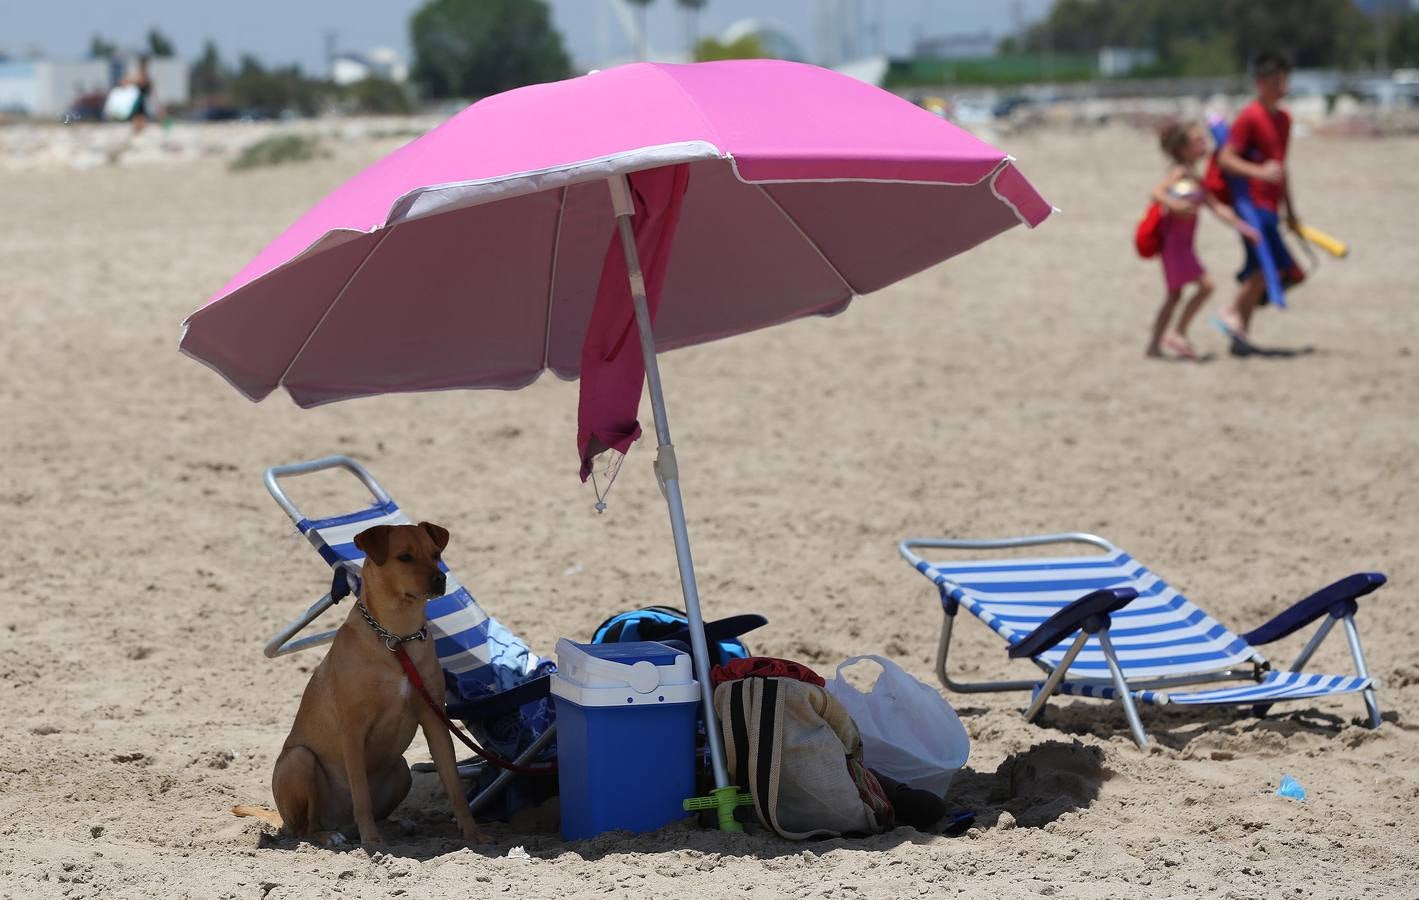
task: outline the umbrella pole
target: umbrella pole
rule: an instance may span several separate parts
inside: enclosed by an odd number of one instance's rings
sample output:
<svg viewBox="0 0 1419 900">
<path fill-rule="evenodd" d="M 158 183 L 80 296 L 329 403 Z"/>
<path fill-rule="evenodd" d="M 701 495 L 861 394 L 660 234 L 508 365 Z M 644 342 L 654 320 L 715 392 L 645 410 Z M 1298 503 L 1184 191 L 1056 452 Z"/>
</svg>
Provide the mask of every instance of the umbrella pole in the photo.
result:
<svg viewBox="0 0 1419 900">
<path fill-rule="evenodd" d="M 726 760 L 713 700 L 708 651 L 679 483 L 675 452 L 670 436 L 643 276 L 631 224 L 635 209 L 626 175 L 617 175 L 608 178 L 621 242 L 626 262 L 657 437 L 656 475 L 669 509 L 681 584 L 688 619 L 694 665 L 701 692 L 707 736 L 720 811 L 720 826 L 725 830 L 740 830 L 732 817 L 736 791 L 729 779 Z"/>
</svg>

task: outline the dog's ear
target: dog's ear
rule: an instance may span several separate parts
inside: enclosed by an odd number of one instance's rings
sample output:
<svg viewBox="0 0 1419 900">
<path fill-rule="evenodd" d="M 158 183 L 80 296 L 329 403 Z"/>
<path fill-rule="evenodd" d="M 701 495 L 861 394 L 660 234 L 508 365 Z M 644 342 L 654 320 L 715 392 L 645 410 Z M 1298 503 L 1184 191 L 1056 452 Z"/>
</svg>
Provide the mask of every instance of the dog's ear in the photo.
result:
<svg viewBox="0 0 1419 900">
<path fill-rule="evenodd" d="M 418 526 L 426 531 L 437 547 L 441 551 L 447 547 L 450 535 L 446 529 L 438 525 L 427 522 L 422 522 Z"/>
<path fill-rule="evenodd" d="M 383 565 L 388 555 L 389 536 L 393 526 L 387 525 L 378 525 L 365 530 L 356 535 L 354 542 L 355 546 L 364 553 L 368 560 L 379 566 Z"/>
</svg>

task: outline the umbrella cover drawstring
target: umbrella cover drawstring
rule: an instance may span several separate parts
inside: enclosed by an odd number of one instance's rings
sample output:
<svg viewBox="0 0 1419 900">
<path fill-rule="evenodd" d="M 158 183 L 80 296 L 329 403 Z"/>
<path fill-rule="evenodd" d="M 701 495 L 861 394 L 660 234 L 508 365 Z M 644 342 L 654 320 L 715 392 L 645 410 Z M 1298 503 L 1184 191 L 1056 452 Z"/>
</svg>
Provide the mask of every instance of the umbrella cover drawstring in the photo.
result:
<svg viewBox="0 0 1419 900">
<path fill-rule="evenodd" d="M 592 460 L 589 474 L 597 500 L 593 508 L 599 513 L 604 513 L 607 507 L 606 499 L 619 471 L 626 454 L 609 447 Z"/>
</svg>

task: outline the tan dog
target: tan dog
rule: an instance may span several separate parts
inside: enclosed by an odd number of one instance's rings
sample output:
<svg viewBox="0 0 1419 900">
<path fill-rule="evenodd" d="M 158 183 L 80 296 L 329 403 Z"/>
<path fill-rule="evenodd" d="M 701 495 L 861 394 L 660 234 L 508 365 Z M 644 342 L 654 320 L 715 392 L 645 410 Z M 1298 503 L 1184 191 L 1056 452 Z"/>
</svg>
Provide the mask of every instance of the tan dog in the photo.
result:
<svg viewBox="0 0 1419 900">
<path fill-rule="evenodd" d="M 316 667 L 304 692 L 292 729 L 275 764 L 272 784 L 277 810 L 246 806 L 233 807 L 234 814 L 256 816 L 283 829 L 284 833 L 332 847 L 345 841 L 344 832 L 357 828 L 361 843 L 383 843 L 376 821 L 387 817 L 407 795 L 412 779 L 403 755 L 420 727 L 465 839 L 475 843 L 489 840 L 475 823 L 461 791 L 450 732 L 411 685 L 389 645 L 356 604 L 339 630 L 325 659 Z M 384 631 L 403 638 L 427 632 L 425 601 L 443 595 L 447 584 L 438 560 L 450 537 L 446 529 L 426 522 L 415 526 L 377 526 L 357 534 L 354 544 L 365 553 L 360 601 Z M 433 698 L 443 706 L 444 681 L 431 638 L 405 640 L 403 645 Z"/>
</svg>

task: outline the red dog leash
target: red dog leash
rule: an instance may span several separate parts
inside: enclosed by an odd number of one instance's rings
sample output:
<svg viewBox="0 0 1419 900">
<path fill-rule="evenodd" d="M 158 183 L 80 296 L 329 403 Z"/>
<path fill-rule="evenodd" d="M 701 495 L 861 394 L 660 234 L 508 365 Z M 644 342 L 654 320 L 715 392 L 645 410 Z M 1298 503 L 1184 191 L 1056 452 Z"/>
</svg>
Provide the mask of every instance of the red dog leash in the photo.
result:
<svg viewBox="0 0 1419 900">
<path fill-rule="evenodd" d="M 519 774 L 532 775 L 541 775 L 555 773 L 558 769 L 555 763 L 532 767 L 519 765 L 502 757 L 495 753 L 480 746 L 450 719 L 443 708 L 428 692 L 415 666 L 400 642 L 396 642 L 390 649 L 394 652 L 408 679 L 429 707 L 458 739 L 477 755 L 496 767 Z"/>
</svg>

